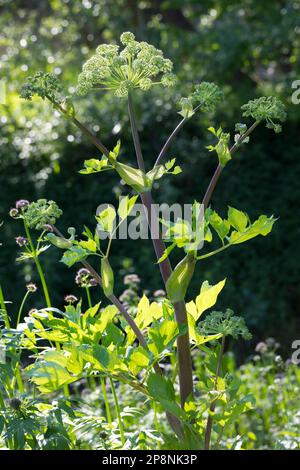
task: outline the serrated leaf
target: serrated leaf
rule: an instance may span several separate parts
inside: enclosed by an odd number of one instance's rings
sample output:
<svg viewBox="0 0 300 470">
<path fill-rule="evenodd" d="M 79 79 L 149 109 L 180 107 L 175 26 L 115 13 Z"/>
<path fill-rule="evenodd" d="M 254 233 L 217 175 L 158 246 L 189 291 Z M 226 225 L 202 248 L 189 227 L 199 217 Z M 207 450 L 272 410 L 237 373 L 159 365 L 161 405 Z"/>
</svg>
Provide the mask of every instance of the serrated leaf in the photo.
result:
<svg viewBox="0 0 300 470">
<path fill-rule="evenodd" d="M 85 260 L 88 255 L 88 253 L 83 247 L 79 246 L 73 246 L 73 247 L 64 252 L 63 256 L 60 260 L 69 267 L 73 266 L 75 263 Z"/>
<path fill-rule="evenodd" d="M 98 220 L 98 225 L 99 229 L 105 232 L 112 233 L 113 230 L 115 225 L 116 213 L 115 209 L 111 206 L 110 205 L 99 213 L 96 217 L 97 222 Z"/>
<path fill-rule="evenodd" d="M 240 232 L 244 232 L 248 223 L 248 219 L 247 215 L 243 212 L 234 208 L 229 206 L 228 211 L 228 220 L 231 225 L 238 231 Z"/>
<path fill-rule="evenodd" d="M 118 209 L 118 213 L 119 217 L 123 220 L 126 219 L 132 210 L 138 197 L 138 195 L 137 195 L 130 198 L 127 196 L 120 198 L 119 206 Z"/>
</svg>

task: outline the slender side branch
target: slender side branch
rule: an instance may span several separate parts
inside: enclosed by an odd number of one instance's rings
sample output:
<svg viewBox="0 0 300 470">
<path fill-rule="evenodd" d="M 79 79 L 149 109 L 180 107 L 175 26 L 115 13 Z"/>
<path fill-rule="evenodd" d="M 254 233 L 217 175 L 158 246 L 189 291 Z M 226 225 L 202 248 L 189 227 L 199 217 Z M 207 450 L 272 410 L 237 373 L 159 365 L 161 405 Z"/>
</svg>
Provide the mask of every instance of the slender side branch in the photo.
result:
<svg viewBox="0 0 300 470">
<path fill-rule="evenodd" d="M 222 172 L 224 167 L 219 163 L 209 184 L 202 202 L 205 210 L 208 206 L 217 183 Z M 255 121 L 249 129 L 242 135 L 241 136 L 235 144 L 231 147 L 230 152 L 232 154 L 236 152 L 241 144 L 254 130 L 258 125 L 260 121 Z"/>
<path fill-rule="evenodd" d="M 166 141 L 159 154 L 156 161 L 154 166 L 160 165 L 162 161 L 165 156 L 168 149 L 174 141 L 177 135 L 182 128 L 185 124 L 190 118 L 183 118 L 178 124 L 170 135 Z M 198 105 L 197 105 L 194 110 L 194 114 L 201 107 L 202 103 Z"/>
<path fill-rule="evenodd" d="M 68 115 L 64 108 L 58 103 L 54 102 L 49 98 L 48 98 L 52 103 L 56 109 L 69 118 L 82 132 L 103 154 L 107 156 L 109 155 L 109 151 L 106 147 L 93 133 L 74 116 L 68 116 Z"/>
<path fill-rule="evenodd" d="M 171 145 L 175 139 L 177 135 L 186 122 L 187 122 L 188 118 L 183 118 L 175 128 L 166 141 L 159 154 L 156 161 L 154 166 L 158 166 L 162 161 L 168 149 Z"/>
</svg>

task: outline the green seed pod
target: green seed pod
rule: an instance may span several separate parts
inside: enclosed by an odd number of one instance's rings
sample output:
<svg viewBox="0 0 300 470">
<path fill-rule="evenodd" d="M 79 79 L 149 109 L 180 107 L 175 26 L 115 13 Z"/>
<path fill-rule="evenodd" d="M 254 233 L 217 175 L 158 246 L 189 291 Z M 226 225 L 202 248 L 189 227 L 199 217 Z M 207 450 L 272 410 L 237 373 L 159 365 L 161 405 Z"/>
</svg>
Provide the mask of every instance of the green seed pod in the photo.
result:
<svg viewBox="0 0 300 470">
<path fill-rule="evenodd" d="M 114 166 L 119 175 L 125 182 L 127 184 L 133 188 L 138 192 L 144 192 L 150 188 L 151 184 L 146 175 L 140 170 L 118 162 L 114 162 Z"/>
<path fill-rule="evenodd" d="M 101 259 L 101 268 L 102 286 L 104 293 L 106 297 L 110 297 L 113 293 L 114 285 L 114 274 L 107 257 L 105 257 Z"/>
<path fill-rule="evenodd" d="M 189 285 L 193 275 L 196 262 L 195 256 L 191 253 L 188 253 L 183 260 L 180 261 L 169 278 L 166 285 L 168 296 L 172 303 L 175 303 L 184 300 Z"/>
<path fill-rule="evenodd" d="M 57 247 L 61 249 L 67 249 L 71 247 L 72 246 L 72 242 L 63 238 L 57 236 L 52 233 L 48 233 L 45 237 L 50 243 Z"/>
</svg>

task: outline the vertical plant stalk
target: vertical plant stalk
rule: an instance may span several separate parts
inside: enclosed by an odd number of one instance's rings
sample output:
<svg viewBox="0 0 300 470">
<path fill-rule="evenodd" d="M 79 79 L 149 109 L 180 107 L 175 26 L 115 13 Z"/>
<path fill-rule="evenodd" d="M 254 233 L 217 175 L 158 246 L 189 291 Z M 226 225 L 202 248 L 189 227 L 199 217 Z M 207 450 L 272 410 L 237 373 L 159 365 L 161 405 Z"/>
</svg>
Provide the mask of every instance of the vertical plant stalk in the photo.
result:
<svg viewBox="0 0 300 470">
<path fill-rule="evenodd" d="M 90 292 L 90 288 L 87 286 L 85 287 L 87 299 L 89 309 L 90 308 L 92 308 L 92 304 Z"/>
<path fill-rule="evenodd" d="M 123 424 L 121 414 L 120 407 L 116 391 L 112 378 L 109 378 L 112 391 L 115 403 L 116 411 L 119 427 L 120 434 L 122 446 L 123 448 L 125 444 L 125 437 Z"/>
<path fill-rule="evenodd" d="M 5 301 L 3 293 L 2 287 L 0 284 L 0 306 L 3 312 L 5 327 L 9 329 L 10 327 L 10 321 L 7 310 L 5 303 Z"/>
<path fill-rule="evenodd" d="M 209 450 L 210 446 L 211 434 L 212 430 L 213 418 L 212 414 L 214 413 L 215 408 L 216 404 L 216 400 L 214 400 L 211 404 L 209 409 L 209 413 L 205 432 L 205 443 L 204 448 L 205 450 Z M 216 372 L 213 390 L 216 391 L 218 387 L 218 379 L 220 375 L 225 345 L 225 336 L 223 336 L 222 339 L 221 346 L 218 357 Z"/>
<path fill-rule="evenodd" d="M 47 285 L 43 271 L 37 255 L 35 247 L 33 243 L 30 231 L 27 223 L 25 219 L 23 219 L 24 226 L 25 230 L 29 243 L 33 256 L 39 275 L 41 281 L 45 299 L 47 307 L 50 308 L 52 307 L 49 293 Z"/>
<path fill-rule="evenodd" d="M 101 378 L 100 381 L 101 381 L 101 385 L 103 396 L 105 407 L 107 420 L 110 425 L 112 421 L 111 415 L 110 408 L 107 395 L 106 386 L 106 382 L 105 378 Z"/>
<path fill-rule="evenodd" d="M 179 377 L 181 406 L 183 407 L 186 400 L 189 395 L 193 394 L 193 375 L 189 336 L 188 329 L 188 322 L 185 301 L 174 303 L 175 318 L 178 325 L 187 327 L 187 332 L 177 338 L 177 349 L 179 368 Z M 144 209 L 145 215 L 147 219 L 153 244 L 157 259 L 161 258 L 165 250 L 165 246 L 158 228 L 158 222 L 154 218 L 153 210 L 154 205 L 150 189 L 149 191 L 140 194 Z M 131 95 L 129 93 L 128 98 L 128 108 L 134 144 L 136 150 L 138 165 L 140 170 L 144 171 L 144 163 L 142 155 L 140 142 L 133 106 Z M 159 264 L 162 277 L 165 285 L 172 272 L 171 265 L 168 256 L 164 261 Z"/>
</svg>

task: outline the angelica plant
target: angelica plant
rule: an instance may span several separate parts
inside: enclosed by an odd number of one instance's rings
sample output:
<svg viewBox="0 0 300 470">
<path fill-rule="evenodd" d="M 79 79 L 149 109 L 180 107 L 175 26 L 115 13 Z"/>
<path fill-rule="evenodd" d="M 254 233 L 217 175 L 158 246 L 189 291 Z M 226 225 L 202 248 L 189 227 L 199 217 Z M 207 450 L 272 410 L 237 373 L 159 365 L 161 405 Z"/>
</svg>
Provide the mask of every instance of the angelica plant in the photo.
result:
<svg viewBox="0 0 300 470">
<path fill-rule="evenodd" d="M 242 106 L 243 117 L 252 118 L 250 123 L 236 123 L 233 136 L 220 127 L 210 126 L 209 130 L 216 142 L 207 149 L 217 155 L 217 166 L 203 199 L 204 215 L 199 224 L 198 213 L 201 202 L 195 201 L 193 205 L 193 220 L 160 221 L 167 229 L 166 239 L 156 235 L 156 228 L 159 224 L 152 210 L 153 202 L 152 191 L 154 182 L 168 175 L 177 176 L 182 170 L 174 158 L 164 161 L 170 147 L 184 125 L 198 112 L 212 112 L 224 98 L 221 89 L 214 83 L 203 82 L 195 85 L 190 95 L 182 97 L 179 101 L 181 119 L 162 147 L 150 169 L 146 169 L 139 135 L 134 103 L 136 91 L 147 92 L 154 86 L 173 86 L 176 80 L 172 62 L 153 46 L 136 40 L 132 33 L 122 33 L 120 40 L 122 46 L 102 44 L 96 49 L 96 53 L 84 64 L 78 78 L 77 93 L 81 95 L 93 92 L 111 92 L 127 106 L 137 165 L 133 167 L 119 158 L 121 142 L 117 142 L 113 149 L 108 149 L 103 142 L 78 120 L 72 98 L 64 96 L 62 86 L 54 75 L 40 72 L 29 78 L 21 90 L 21 97 L 30 101 L 34 95 L 50 102 L 54 108 L 81 130 L 100 152 L 99 158 L 86 159 L 79 173 L 86 175 L 114 170 L 135 195 L 119 202 L 118 213 L 121 223 L 128 217 L 138 197 L 142 201 L 167 298 L 160 302 L 151 303 L 144 297 L 140 300 L 135 318 L 131 315 L 126 306 L 115 294 L 115 273 L 110 261 L 116 211 L 109 207 L 96 216 L 97 225 L 109 235 L 107 245 L 100 241 L 95 227 L 85 228 L 81 235 L 70 227 L 67 236 L 60 232 L 56 223 L 62 211 L 52 202 L 39 201 L 28 206 L 22 215 L 28 227 L 44 231 L 45 225 L 50 226 L 50 232 L 42 234 L 41 238 L 63 250 L 61 261 L 70 267 L 79 262 L 101 288 L 111 307 L 121 325 L 118 329 L 110 319 L 99 331 L 94 326 L 102 321 L 98 315 L 98 308 L 92 307 L 80 317 L 81 306 L 77 307 L 70 301 L 62 317 L 77 324 L 78 331 L 72 335 L 72 326 L 55 322 L 51 313 L 40 312 L 33 316 L 34 344 L 42 331 L 42 337 L 59 341 L 62 347 L 60 354 L 55 356 L 56 367 L 61 373 L 53 380 L 53 355 L 46 351 L 29 371 L 32 380 L 44 391 L 51 391 L 79 379 L 89 362 L 100 375 L 105 372 L 110 378 L 117 374 L 118 380 L 125 380 L 157 403 L 166 411 L 169 422 L 178 436 L 183 440 L 187 429 L 193 428 L 187 408 L 194 396 L 194 381 L 191 348 L 222 338 L 221 363 L 226 335 L 241 335 L 248 338 L 242 321 L 228 314 L 222 315 L 215 313 L 197 328 L 197 323 L 203 312 L 212 307 L 225 284 L 225 280 L 213 286 L 203 281 L 200 292 L 195 301 L 186 302 L 190 282 L 197 273 L 197 266 L 203 260 L 258 236 L 268 236 L 276 220 L 274 216 L 261 215 L 253 222 L 243 210 L 229 207 L 227 217 L 223 218 L 209 205 L 219 177 L 228 164 L 234 164 L 234 153 L 246 143 L 258 125 L 264 122 L 269 129 L 279 132 L 285 117 L 284 105 L 275 97 L 255 99 Z M 177 355 L 175 367 L 179 378 L 180 407 L 172 381 L 164 375 L 160 365 L 176 347 Z M 202 437 L 205 448 L 209 447 L 213 420 L 209 417 L 206 431 Z M 172 269 L 170 255 L 173 250 L 181 250 L 182 260 Z M 210 251 L 206 248 L 216 237 L 220 242 L 220 248 Z M 49 370 L 48 381 L 40 381 L 40 370 Z M 123 444 L 126 434 L 119 419 L 120 435 Z M 94 267 L 91 260 L 100 261 L 100 275 Z M 134 352 L 131 348 L 136 336 L 139 344 Z M 199 242 L 203 244 L 204 253 L 197 254 Z M 212 404 L 208 401 L 207 408 L 213 414 Z M 216 375 L 216 386 L 220 370 L 220 365 Z M 89 334 L 83 328 L 89 329 L 93 325 Z M 145 378 L 139 380 L 141 372 Z M 73 358 L 71 365 L 68 354 Z"/>
</svg>

